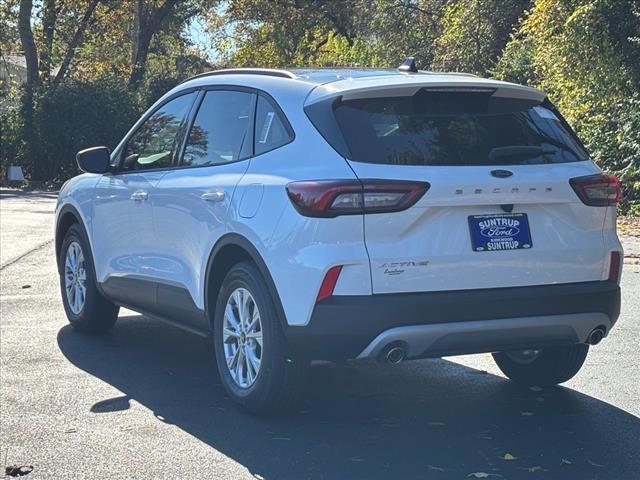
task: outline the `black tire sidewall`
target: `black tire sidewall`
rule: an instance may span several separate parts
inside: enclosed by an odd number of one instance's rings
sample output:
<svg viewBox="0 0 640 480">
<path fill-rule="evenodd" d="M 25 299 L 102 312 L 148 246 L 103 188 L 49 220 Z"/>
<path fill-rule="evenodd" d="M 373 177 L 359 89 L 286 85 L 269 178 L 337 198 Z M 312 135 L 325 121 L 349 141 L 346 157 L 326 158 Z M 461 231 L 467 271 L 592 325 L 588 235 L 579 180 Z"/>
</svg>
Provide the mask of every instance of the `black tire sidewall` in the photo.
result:
<svg viewBox="0 0 640 480">
<path fill-rule="evenodd" d="M 528 386 L 536 385 L 541 386 L 553 386 L 567 381 L 577 374 L 585 361 L 589 348 L 587 344 L 576 344 L 572 345 L 561 346 L 542 349 L 538 357 L 530 363 L 521 363 L 516 361 L 504 352 L 493 353 L 493 357 L 500 370 L 509 378 L 518 383 Z"/>
<path fill-rule="evenodd" d="M 232 267 L 225 277 L 217 299 L 214 320 L 214 339 L 216 360 L 221 380 L 225 388 L 237 403 L 252 410 L 257 409 L 266 402 L 286 360 L 284 345 L 282 341 L 279 320 L 268 288 L 257 268 L 253 264 L 246 262 L 241 262 Z M 254 384 L 247 388 L 239 387 L 231 376 L 226 364 L 223 347 L 223 337 L 222 333 L 225 307 L 230 294 L 238 288 L 244 288 L 250 292 L 260 313 L 263 337 L 263 346 L 260 370 Z"/>
<path fill-rule="evenodd" d="M 59 272 L 60 288 L 65 312 L 70 323 L 75 328 L 82 331 L 104 330 L 110 325 L 102 320 L 117 315 L 117 308 L 112 304 L 102 297 L 96 285 L 96 277 L 93 259 L 89 245 L 83 230 L 78 224 L 73 224 L 65 235 L 60 251 L 59 264 Z M 68 248 L 74 241 L 80 245 L 84 259 L 86 274 L 86 283 L 85 302 L 79 314 L 75 314 L 69 306 L 64 285 L 64 266 Z"/>
</svg>

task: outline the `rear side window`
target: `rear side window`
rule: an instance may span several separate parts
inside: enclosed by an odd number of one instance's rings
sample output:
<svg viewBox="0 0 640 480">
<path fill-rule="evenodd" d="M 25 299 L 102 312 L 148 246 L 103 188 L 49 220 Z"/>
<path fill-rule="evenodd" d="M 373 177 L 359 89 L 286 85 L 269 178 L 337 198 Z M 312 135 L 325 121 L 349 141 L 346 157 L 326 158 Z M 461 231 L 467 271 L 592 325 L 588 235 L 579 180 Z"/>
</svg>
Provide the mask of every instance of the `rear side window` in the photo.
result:
<svg viewBox="0 0 640 480">
<path fill-rule="evenodd" d="M 254 94 L 242 91 L 226 90 L 213 90 L 207 92 L 200 106 L 189 134 L 183 158 L 183 165 L 196 166 L 202 166 L 223 164 L 247 158 L 251 154 L 250 123 Z"/>
<path fill-rule="evenodd" d="M 333 108 L 336 121 L 345 141 L 352 160 L 369 163 L 401 165 L 518 165 L 573 162 L 586 159 L 587 155 L 567 125 L 551 109 L 541 105 L 524 104 L 513 101 L 511 106 L 501 98 L 498 106 L 491 96 L 493 92 L 455 92 L 429 91 L 424 89 L 412 96 L 356 99 L 336 103 Z"/>
<path fill-rule="evenodd" d="M 177 146 L 177 136 L 185 116 L 194 98 L 194 93 L 189 93 L 170 100 L 154 112 L 138 129 L 128 142 L 125 151 L 125 157 L 123 163 L 123 170 L 136 170 L 166 168 L 171 167 Z"/>
<path fill-rule="evenodd" d="M 256 121 L 254 145 L 254 150 L 256 155 L 272 150 L 290 142 L 293 138 L 293 133 L 288 123 L 279 109 L 269 99 L 259 94 L 256 109 Z"/>
</svg>

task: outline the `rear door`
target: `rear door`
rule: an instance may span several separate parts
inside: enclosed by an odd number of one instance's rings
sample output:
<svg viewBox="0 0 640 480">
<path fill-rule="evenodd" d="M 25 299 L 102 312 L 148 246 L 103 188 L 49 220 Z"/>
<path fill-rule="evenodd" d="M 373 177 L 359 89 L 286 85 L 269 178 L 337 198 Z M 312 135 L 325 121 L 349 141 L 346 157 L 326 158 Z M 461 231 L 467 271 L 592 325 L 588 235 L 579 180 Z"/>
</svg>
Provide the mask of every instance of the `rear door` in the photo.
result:
<svg viewBox="0 0 640 480">
<path fill-rule="evenodd" d="M 153 206 L 156 240 L 154 248 L 159 259 L 170 267 L 158 272 L 161 282 L 158 288 L 158 306 L 165 314 L 196 328 L 206 328 L 205 318 L 193 312 L 204 310 L 204 284 L 208 255 L 216 241 L 227 231 L 226 222 L 228 211 L 234 203 L 233 199 L 236 186 L 248 168 L 253 146 L 253 114 L 256 95 L 253 90 L 239 87 L 222 87 L 203 91 L 201 101 L 187 135 L 183 154 L 178 168 L 166 174 L 159 182 L 155 191 Z"/>
<path fill-rule="evenodd" d="M 606 209 L 585 206 L 568 183 L 570 179 L 597 173 L 598 169 L 588 158 L 580 143 L 550 104 L 540 104 L 539 100 L 495 98 L 496 90 L 422 89 L 410 96 L 384 96 L 345 100 L 334 105 L 334 115 L 349 152 L 349 162 L 359 179 L 379 179 L 429 182 L 430 188 L 411 208 L 399 212 L 366 214 L 364 221 L 366 247 L 370 256 L 373 293 L 381 293 L 473 289 L 580 282 L 602 279 L 604 274 L 603 226 Z"/>
</svg>

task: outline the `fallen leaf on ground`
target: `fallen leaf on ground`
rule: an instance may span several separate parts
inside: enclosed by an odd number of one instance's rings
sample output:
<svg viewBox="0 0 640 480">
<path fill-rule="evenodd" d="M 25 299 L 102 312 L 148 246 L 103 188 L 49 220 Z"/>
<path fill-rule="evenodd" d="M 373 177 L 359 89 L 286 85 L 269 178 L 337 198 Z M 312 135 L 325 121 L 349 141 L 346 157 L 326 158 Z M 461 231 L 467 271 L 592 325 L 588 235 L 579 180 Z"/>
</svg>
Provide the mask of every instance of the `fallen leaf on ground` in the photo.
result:
<svg viewBox="0 0 640 480">
<path fill-rule="evenodd" d="M 510 461 L 511 460 L 515 460 L 518 458 L 509 453 L 505 453 L 501 458 L 504 460 Z"/>
</svg>

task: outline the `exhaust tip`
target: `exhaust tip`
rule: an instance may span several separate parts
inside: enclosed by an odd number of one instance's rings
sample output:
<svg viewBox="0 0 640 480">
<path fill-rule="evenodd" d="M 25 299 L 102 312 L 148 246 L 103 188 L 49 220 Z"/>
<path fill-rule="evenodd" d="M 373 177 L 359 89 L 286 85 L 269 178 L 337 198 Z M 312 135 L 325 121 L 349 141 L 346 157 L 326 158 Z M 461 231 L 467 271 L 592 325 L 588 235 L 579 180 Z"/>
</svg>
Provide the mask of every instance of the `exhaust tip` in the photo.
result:
<svg viewBox="0 0 640 480">
<path fill-rule="evenodd" d="M 384 349 L 380 356 L 379 355 L 379 360 L 390 364 L 398 364 L 404 360 L 406 356 L 406 350 L 404 346 L 395 344 L 396 345 L 391 345 Z"/>
<path fill-rule="evenodd" d="M 601 327 L 599 327 L 595 329 L 589 334 L 587 341 L 590 345 L 596 345 L 600 343 L 604 337 L 605 335 L 605 330 Z"/>
</svg>

